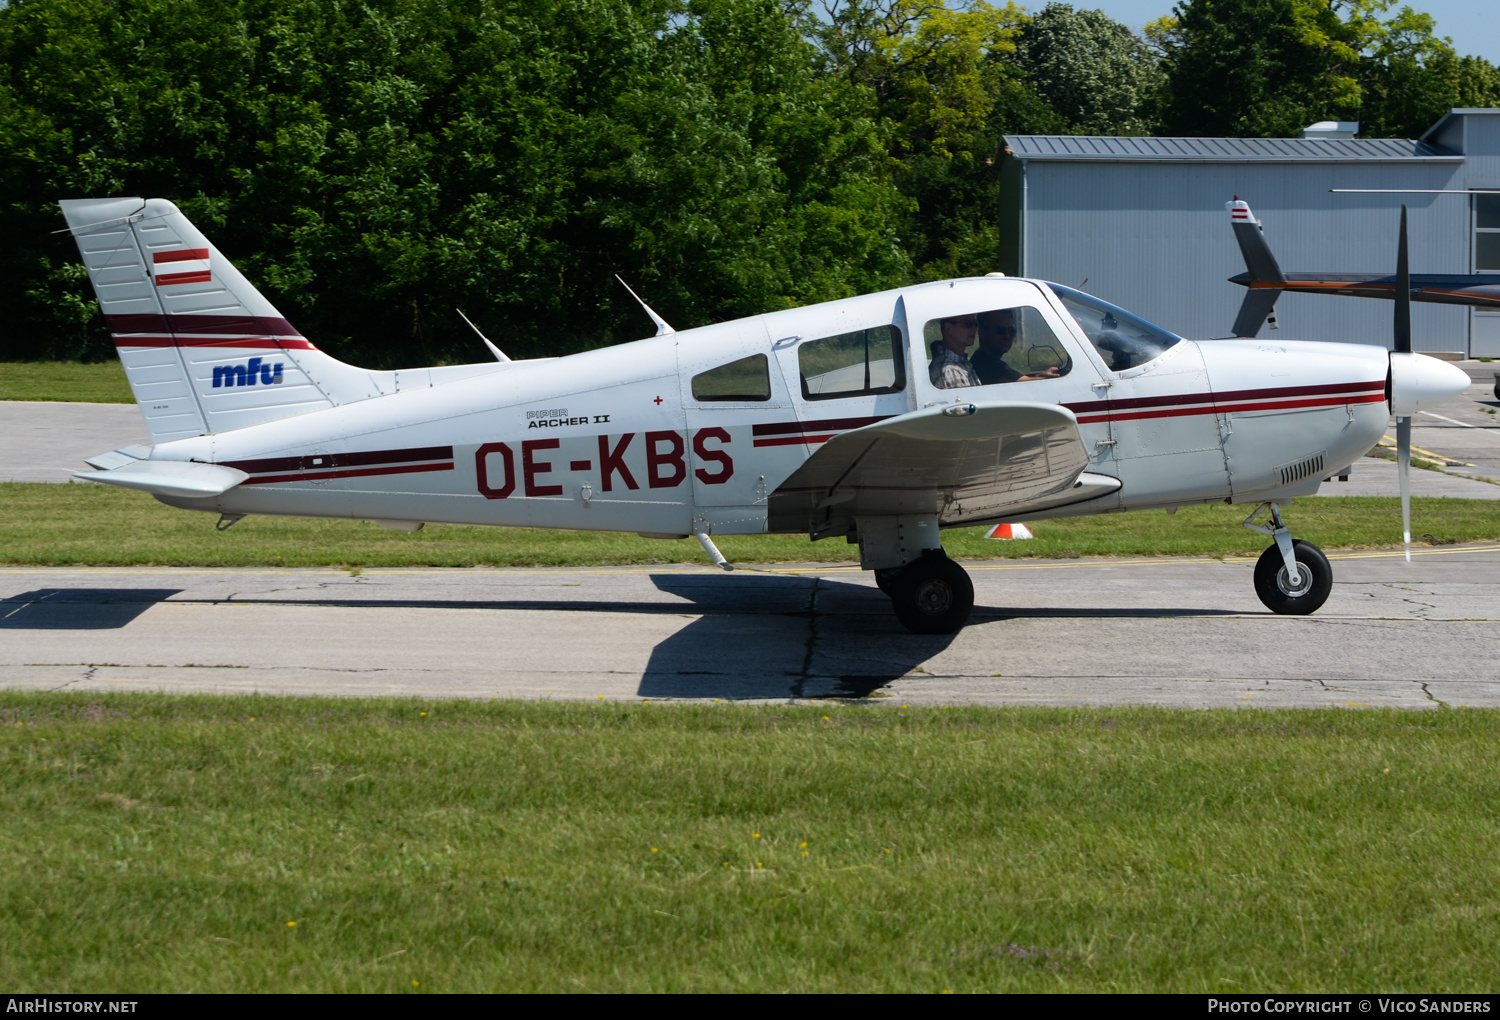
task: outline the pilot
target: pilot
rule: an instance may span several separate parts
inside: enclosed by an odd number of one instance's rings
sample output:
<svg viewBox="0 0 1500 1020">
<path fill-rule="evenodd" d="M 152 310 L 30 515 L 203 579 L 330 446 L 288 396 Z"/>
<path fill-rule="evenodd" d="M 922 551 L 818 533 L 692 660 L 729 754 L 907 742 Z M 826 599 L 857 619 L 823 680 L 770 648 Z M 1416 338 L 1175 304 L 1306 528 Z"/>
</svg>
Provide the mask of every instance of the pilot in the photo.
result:
<svg viewBox="0 0 1500 1020">
<path fill-rule="evenodd" d="M 941 389 L 961 388 L 981 385 L 980 380 L 966 355 L 968 348 L 973 344 L 978 328 L 977 316 L 971 313 L 940 320 L 941 339 L 932 345 L 932 358 L 929 368 L 930 379 L 934 386 Z"/>
<path fill-rule="evenodd" d="M 1002 309 L 982 313 L 977 317 L 979 346 L 970 363 L 984 385 L 1058 377 L 1060 373 L 1055 365 L 1038 374 L 1023 375 L 1004 360 L 1004 356 L 1011 348 L 1018 334 L 1013 309 Z"/>
</svg>

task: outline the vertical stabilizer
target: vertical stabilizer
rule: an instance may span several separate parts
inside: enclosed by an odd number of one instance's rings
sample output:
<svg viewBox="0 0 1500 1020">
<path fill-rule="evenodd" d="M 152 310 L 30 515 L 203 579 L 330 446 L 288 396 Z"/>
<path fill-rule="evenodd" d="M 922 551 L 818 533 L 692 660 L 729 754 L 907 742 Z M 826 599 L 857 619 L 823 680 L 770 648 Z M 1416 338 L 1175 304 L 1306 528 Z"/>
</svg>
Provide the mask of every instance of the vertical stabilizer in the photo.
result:
<svg viewBox="0 0 1500 1020">
<path fill-rule="evenodd" d="M 1233 201 L 1226 203 L 1235 236 L 1247 267 L 1249 280 L 1247 285 L 1250 289 L 1243 302 L 1231 332 L 1237 337 L 1255 337 L 1268 315 L 1272 314 L 1276 300 L 1285 288 L 1287 281 L 1268 245 L 1258 222 L 1254 217 L 1247 203 L 1236 197 Z"/>
<path fill-rule="evenodd" d="M 60 202 L 154 443 L 234 429 L 380 395 L 380 386 L 374 374 L 342 363 L 317 350 L 168 200 L 120 198 Z"/>
</svg>

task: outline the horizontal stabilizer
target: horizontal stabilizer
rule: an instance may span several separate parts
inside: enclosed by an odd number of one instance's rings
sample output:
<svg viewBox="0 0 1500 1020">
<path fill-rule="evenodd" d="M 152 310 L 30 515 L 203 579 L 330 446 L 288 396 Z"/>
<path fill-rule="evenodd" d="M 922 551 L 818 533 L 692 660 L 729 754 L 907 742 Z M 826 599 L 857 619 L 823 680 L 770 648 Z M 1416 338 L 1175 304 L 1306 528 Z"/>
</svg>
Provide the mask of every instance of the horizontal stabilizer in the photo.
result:
<svg viewBox="0 0 1500 1020">
<path fill-rule="evenodd" d="M 108 471 L 149 458 L 152 448 L 144 445 L 133 445 L 93 456 L 85 459 L 85 463 L 100 471 Z"/>
<path fill-rule="evenodd" d="M 1277 299 L 1283 291 L 1279 288 L 1253 289 L 1246 294 L 1232 329 L 1232 336 L 1239 338 L 1254 338 L 1272 310 Z"/>
<path fill-rule="evenodd" d="M 187 461 L 162 461 L 140 460 L 109 470 L 75 473 L 74 477 L 84 480 L 120 486 L 161 495 L 193 498 L 218 496 L 251 477 L 246 472 L 226 466 Z"/>
</svg>

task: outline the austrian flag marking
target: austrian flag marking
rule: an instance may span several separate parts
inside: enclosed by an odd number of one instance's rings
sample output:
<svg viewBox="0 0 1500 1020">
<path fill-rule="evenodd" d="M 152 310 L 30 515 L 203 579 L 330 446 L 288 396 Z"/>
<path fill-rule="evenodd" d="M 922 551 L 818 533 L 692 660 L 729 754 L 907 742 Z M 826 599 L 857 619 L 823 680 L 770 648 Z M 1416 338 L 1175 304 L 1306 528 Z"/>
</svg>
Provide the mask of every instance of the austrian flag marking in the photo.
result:
<svg viewBox="0 0 1500 1020">
<path fill-rule="evenodd" d="M 211 281 L 210 254 L 207 248 L 169 250 L 152 254 L 154 282 L 157 287 Z"/>
</svg>

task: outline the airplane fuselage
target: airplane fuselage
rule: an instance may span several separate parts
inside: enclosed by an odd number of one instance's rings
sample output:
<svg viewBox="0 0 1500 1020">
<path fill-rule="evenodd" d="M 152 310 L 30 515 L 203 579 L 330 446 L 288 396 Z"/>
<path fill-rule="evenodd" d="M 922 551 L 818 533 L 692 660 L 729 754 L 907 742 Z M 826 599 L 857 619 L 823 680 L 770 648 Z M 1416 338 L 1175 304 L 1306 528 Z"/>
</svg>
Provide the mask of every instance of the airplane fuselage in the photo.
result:
<svg viewBox="0 0 1500 1020">
<path fill-rule="evenodd" d="M 1031 512 L 1002 514 L 1006 519 L 1067 516 L 1220 501 L 1255 502 L 1304 494 L 1375 445 L 1386 425 L 1387 351 L 1375 346 L 1249 341 L 1180 342 L 1146 364 L 1115 371 L 1049 288 L 1028 280 L 987 278 L 942 282 L 747 318 L 560 358 L 510 363 L 484 375 L 414 388 L 238 429 L 159 444 L 152 460 L 192 460 L 238 468 L 251 477 L 217 497 L 158 496 L 175 506 L 230 514 L 265 514 L 637 532 L 664 535 L 806 532 L 822 538 L 830 511 L 806 500 L 784 501 L 778 491 L 831 438 L 925 408 L 1000 400 L 1062 406 L 1075 417 L 1091 474 L 1120 480 L 1113 492 L 1084 491 L 1077 502 L 1055 496 Z M 930 381 L 924 327 L 947 316 L 1024 305 L 1036 309 L 1061 344 L 1069 369 L 1063 376 L 942 390 Z M 899 384 L 848 395 L 809 392 L 806 342 L 885 328 L 896 340 Z M 741 400 L 694 393 L 695 381 L 719 368 L 764 354 L 769 371 L 764 394 Z M 942 527 L 983 523 L 959 502 L 932 507 Z M 270 357 L 249 373 L 257 385 L 276 385 Z"/>
</svg>

